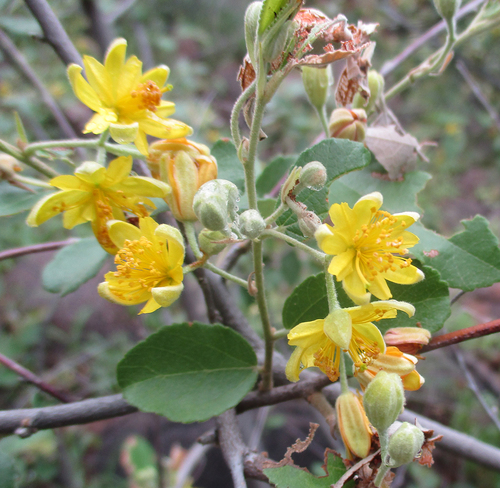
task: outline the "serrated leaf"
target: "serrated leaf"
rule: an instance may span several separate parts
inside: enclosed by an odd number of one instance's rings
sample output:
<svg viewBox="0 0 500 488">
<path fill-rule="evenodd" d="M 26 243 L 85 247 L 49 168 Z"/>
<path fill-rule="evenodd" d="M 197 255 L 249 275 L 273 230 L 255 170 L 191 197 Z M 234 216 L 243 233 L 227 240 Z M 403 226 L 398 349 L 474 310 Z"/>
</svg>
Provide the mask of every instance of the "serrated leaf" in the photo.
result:
<svg viewBox="0 0 500 488">
<path fill-rule="evenodd" d="M 463 220 L 464 231 L 448 239 L 425 228 L 419 224 L 412 226 L 411 230 L 420 238 L 420 242 L 411 250 L 422 262 L 438 270 L 442 279 L 446 281 L 450 287 L 467 291 L 471 291 L 477 288 L 488 287 L 500 281 L 500 252 L 498 240 L 489 228 L 487 220 L 480 215 L 471 220 Z"/>
<path fill-rule="evenodd" d="M 165 327 L 133 348 L 118 365 L 117 372 L 118 382 L 127 401 L 144 411 L 157 413 L 165 416 L 174 421 L 187 423 L 206 420 L 235 406 L 254 385 L 257 379 L 257 358 L 250 344 L 240 335 L 231 329 L 218 325 L 208 325 L 195 322 L 191 324 L 184 323 Z"/>
<path fill-rule="evenodd" d="M 218 178 L 229 180 L 237 186 L 241 193 L 244 193 L 245 189 L 245 180 L 243 167 L 237 155 L 236 149 L 233 143 L 229 141 L 219 140 L 214 144 L 210 154 L 216 158 L 218 166 Z"/>
<path fill-rule="evenodd" d="M 401 285 L 393 283 L 388 283 L 391 291 L 393 295 L 392 299 L 408 302 L 415 306 L 416 312 L 413 317 L 409 317 L 404 313 L 398 313 L 396 318 L 382 320 L 376 323 L 377 327 L 384 333 L 390 328 L 399 327 L 415 327 L 419 323 L 424 328 L 434 333 L 441 329 L 445 321 L 447 320 L 451 313 L 449 294 L 449 288 L 446 282 L 442 281 L 439 272 L 432 268 L 427 266 L 423 266 L 422 270 L 426 276 L 424 280 L 412 285 Z"/>
<path fill-rule="evenodd" d="M 289 169 L 297 159 L 296 156 L 278 156 L 269 163 L 264 169 L 257 179 L 256 184 L 257 193 L 261 196 L 265 195 L 271 192 L 285 175 Z"/>
<path fill-rule="evenodd" d="M 277 488 L 328 488 L 339 480 L 346 471 L 346 469 L 341 458 L 333 453 L 332 451 L 328 451 L 326 465 L 322 467 L 326 474 L 325 476 L 317 477 L 305 470 L 291 466 L 284 466 L 277 468 L 268 468 L 263 470 L 264 474 L 268 477 L 269 481 L 274 484 Z M 353 482 L 351 481 L 343 485 L 347 487 L 353 486 Z"/>
<path fill-rule="evenodd" d="M 321 218 L 325 217 L 329 207 L 327 199 L 329 185 L 336 179 L 345 174 L 361 169 L 370 163 L 371 159 L 371 154 L 363 145 L 363 144 L 342 139 L 326 139 L 301 153 L 296 163 L 296 166 L 303 166 L 312 161 L 319 161 L 324 165 L 327 171 L 327 180 L 324 188 L 319 191 L 315 191 L 307 189 L 303 191 L 298 195 L 297 200 L 307 205 L 309 211 L 313 211 Z M 277 222 L 278 225 L 287 226 L 297 223 L 297 217 L 291 211 L 287 211 Z M 297 233 L 297 229 L 291 231 Z"/>
<path fill-rule="evenodd" d="M 345 202 L 352 207 L 359 198 L 374 191 L 379 191 L 384 197 L 383 209 L 392 213 L 396 213 L 412 211 L 421 212 L 416 202 L 416 196 L 425 186 L 431 175 L 425 172 L 419 171 L 406 173 L 402 181 L 386 181 L 388 180 L 373 177 L 371 168 L 366 168 L 354 173 L 345 175 L 340 178 L 331 185 L 329 195 L 329 204 Z"/>
<path fill-rule="evenodd" d="M 17 188 L 7 184 L 2 184 L 0 187 L 0 217 L 14 215 L 30 209 L 42 198 L 51 192 L 44 192 L 32 193 Z"/>
<path fill-rule="evenodd" d="M 282 314 L 282 321 L 285 328 L 290 329 L 302 322 L 307 322 L 325 318 L 329 312 L 326 288 L 325 277 L 324 273 L 320 273 L 316 275 L 309 277 L 296 287 L 284 303 Z M 335 282 L 338 297 L 340 305 L 345 308 L 354 306 L 353 302 L 347 296 L 341 286 L 341 282 Z"/>
<path fill-rule="evenodd" d="M 76 290 L 83 284 L 95 276 L 102 267 L 106 259 L 110 256 L 107 252 L 103 250 L 94 237 L 90 237 L 81 240 L 58 251 L 54 257 L 43 270 L 42 277 L 42 281 L 44 289 L 52 293 L 58 293 L 64 296 Z"/>
</svg>

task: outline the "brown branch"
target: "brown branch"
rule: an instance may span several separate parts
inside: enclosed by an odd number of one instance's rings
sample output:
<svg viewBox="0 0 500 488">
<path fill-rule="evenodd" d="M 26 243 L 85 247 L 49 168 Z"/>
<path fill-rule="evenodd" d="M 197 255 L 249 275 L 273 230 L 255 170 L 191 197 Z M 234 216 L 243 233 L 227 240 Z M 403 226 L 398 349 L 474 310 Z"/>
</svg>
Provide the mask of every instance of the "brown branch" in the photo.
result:
<svg viewBox="0 0 500 488">
<path fill-rule="evenodd" d="M 25 58 L 4 31 L 0 28 L 0 48 L 11 65 L 16 69 L 39 91 L 42 100 L 52 114 L 57 123 L 61 129 L 64 136 L 73 139 L 78 137 L 76 133 L 63 112 L 48 90 L 47 90 L 42 82 L 38 77 Z"/>
<path fill-rule="evenodd" d="M 468 340 L 481 337 L 498 332 L 500 332 L 500 319 L 498 319 L 493 321 L 481 324 L 438 336 L 433 337 L 427 345 L 423 346 L 419 353 L 423 353 L 462 342 Z"/>
<path fill-rule="evenodd" d="M 92 37 L 98 44 L 102 55 L 104 55 L 114 36 L 112 26 L 106 22 L 106 20 L 99 6 L 99 3 L 93 0 L 81 0 L 82 9 L 90 22 L 90 32 Z"/>
<path fill-rule="evenodd" d="M 26 4 L 40 25 L 44 34 L 44 38 L 53 48 L 62 61 L 67 65 L 74 63 L 83 66 L 82 58 L 70 39 L 68 35 L 55 14 L 46 0 L 25 0 Z"/>
<path fill-rule="evenodd" d="M 67 403 L 73 401 L 71 397 L 62 392 L 60 392 L 30 371 L 11 359 L 0 353 L 0 363 L 2 364 L 20 376 L 26 381 L 36 386 L 43 391 L 64 403 Z"/>
<path fill-rule="evenodd" d="M 65 246 L 76 243 L 79 239 L 75 238 L 71 238 L 63 241 L 56 241 L 47 243 L 37 244 L 32 245 L 19 248 L 12 249 L 0 252 L 0 261 L 39 252 L 51 251 L 54 250 L 59 249 Z"/>
</svg>

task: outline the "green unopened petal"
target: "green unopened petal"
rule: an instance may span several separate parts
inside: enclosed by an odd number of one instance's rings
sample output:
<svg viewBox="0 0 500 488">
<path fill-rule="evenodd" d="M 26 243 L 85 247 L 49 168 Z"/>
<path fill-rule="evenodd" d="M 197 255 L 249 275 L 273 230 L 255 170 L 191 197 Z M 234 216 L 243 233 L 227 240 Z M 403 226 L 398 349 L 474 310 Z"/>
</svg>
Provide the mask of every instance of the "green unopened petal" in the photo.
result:
<svg viewBox="0 0 500 488">
<path fill-rule="evenodd" d="M 113 124 L 115 123 L 109 125 L 111 138 L 116 142 L 120 144 L 125 144 L 132 143 L 136 139 L 139 128 L 139 124 L 136 122 L 129 124 Z"/>
<path fill-rule="evenodd" d="M 184 286 L 181 282 L 181 284 L 173 286 L 157 287 L 153 288 L 151 292 L 153 297 L 158 304 L 163 307 L 167 307 L 171 305 L 175 301 L 178 299 L 183 290 Z"/>
</svg>

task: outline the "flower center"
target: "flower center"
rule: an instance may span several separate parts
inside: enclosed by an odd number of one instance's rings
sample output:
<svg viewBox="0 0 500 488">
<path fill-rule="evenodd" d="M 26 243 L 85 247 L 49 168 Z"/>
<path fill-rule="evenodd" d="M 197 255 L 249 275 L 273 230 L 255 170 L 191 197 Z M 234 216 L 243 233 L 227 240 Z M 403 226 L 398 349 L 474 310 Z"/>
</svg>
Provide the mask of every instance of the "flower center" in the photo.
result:
<svg viewBox="0 0 500 488">
<path fill-rule="evenodd" d="M 357 331 L 355 327 L 353 327 L 352 337 L 349 348 L 349 352 L 352 359 L 357 370 L 364 371 L 380 353 L 377 343 L 368 339 Z"/>
<path fill-rule="evenodd" d="M 144 83 L 139 84 L 137 88 L 131 92 L 131 97 L 137 100 L 138 104 L 138 109 L 142 110 L 146 109 L 155 112 L 157 108 L 161 102 L 162 92 L 155 82 L 149 80 Z"/>
<path fill-rule="evenodd" d="M 390 270 L 395 272 L 399 268 L 405 268 L 411 266 L 411 259 L 406 259 L 399 257 L 408 253 L 408 249 L 404 247 L 404 240 L 402 236 L 396 238 L 392 237 L 395 225 L 398 221 L 396 217 L 385 211 L 374 211 L 374 214 L 369 224 L 362 225 L 360 229 L 356 230 L 353 240 L 354 246 L 357 251 L 357 257 L 368 272 L 364 273 L 367 279 L 373 280 L 379 273 L 384 273 Z M 405 221 L 400 222 L 401 227 L 405 228 Z"/>
<path fill-rule="evenodd" d="M 161 281 L 169 277 L 161 258 L 162 251 L 156 249 L 152 242 L 148 240 L 144 235 L 138 240 L 126 240 L 122 249 L 119 250 L 115 257 L 115 264 L 117 264 L 117 269 L 113 276 L 119 279 L 124 279 L 131 288 L 141 288 L 145 289 L 149 292 Z M 164 243 L 159 242 L 160 246 Z"/>
<path fill-rule="evenodd" d="M 315 360 L 314 365 L 324 372 L 331 381 L 334 382 L 339 378 L 339 367 L 341 350 L 336 344 L 328 340 L 326 345 L 317 351 L 314 355 Z"/>
</svg>

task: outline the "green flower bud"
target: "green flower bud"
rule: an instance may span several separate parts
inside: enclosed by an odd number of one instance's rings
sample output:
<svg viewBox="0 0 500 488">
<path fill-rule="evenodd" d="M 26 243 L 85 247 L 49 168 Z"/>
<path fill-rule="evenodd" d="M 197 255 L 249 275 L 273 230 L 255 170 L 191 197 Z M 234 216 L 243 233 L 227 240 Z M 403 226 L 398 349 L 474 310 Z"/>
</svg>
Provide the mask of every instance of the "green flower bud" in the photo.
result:
<svg viewBox="0 0 500 488">
<path fill-rule="evenodd" d="M 331 115 L 329 123 L 329 131 L 330 137 L 348 139 L 353 141 L 362 142 L 365 138 L 367 123 L 367 116 L 365 110 L 361 109 L 352 109 L 340 108 L 334 110 Z"/>
<path fill-rule="evenodd" d="M 198 240 L 201 251 L 210 256 L 217 254 L 224 250 L 227 245 L 226 243 L 221 243 L 216 241 L 222 241 L 228 238 L 228 234 L 220 231 L 212 231 L 208 229 L 203 229 L 198 236 Z"/>
<path fill-rule="evenodd" d="M 301 231 L 305 237 L 313 237 L 316 231 L 322 223 L 320 218 L 313 212 L 308 211 L 304 211 L 301 215 L 298 215 L 298 221 L 299 227 Z"/>
<path fill-rule="evenodd" d="M 404 464 L 410 463 L 418 454 L 424 442 L 424 433 L 417 427 L 407 422 L 404 422 L 389 439 L 388 448 L 388 453 L 390 457 L 390 467 L 398 467 Z"/>
<path fill-rule="evenodd" d="M 248 6 L 245 14 L 245 18 L 244 22 L 245 26 L 245 40 L 248 54 L 253 65 L 256 66 L 255 53 L 255 46 L 260 15 L 263 3 L 259 1 L 255 1 Z"/>
<path fill-rule="evenodd" d="M 330 65 L 324 68 L 317 68 L 306 66 L 302 67 L 302 79 L 305 90 L 311 105 L 319 112 L 321 112 L 328 98 L 329 88 L 333 83 L 333 77 Z"/>
<path fill-rule="evenodd" d="M 239 217 L 239 229 L 242 234 L 247 237 L 251 239 L 255 239 L 259 237 L 266 227 L 266 223 L 258 211 L 253 209 L 251 209 L 242 213 Z"/>
<path fill-rule="evenodd" d="M 368 84 L 370 91 L 370 97 L 367 103 L 360 94 L 361 93 L 356 93 L 353 100 L 352 107 L 354 109 L 364 109 L 368 115 L 372 113 L 375 109 L 375 105 L 380 96 L 382 95 L 385 83 L 383 76 L 373 69 L 368 72 Z"/>
<path fill-rule="evenodd" d="M 194 198 L 193 203 L 193 209 L 196 216 L 199 220 L 207 229 L 215 231 L 222 231 L 228 229 L 228 224 L 234 222 L 237 216 L 237 202 L 239 199 L 239 193 L 236 185 L 229 181 L 220 179 L 216 179 L 208 182 L 201 186 Z"/>
<path fill-rule="evenodd" d="M 380 432 L 385 431 L 396 420 L 404 405 L 404 393 L 402 381 L 399 375 L 383 371 L 379 371 L 375 377 L 369 384 L 364 394 L 363 402 L 366 413 L 371 424 Z"/>
<path fill-rule="evenodd" d="M 303 168 L 301 167 L 293 167 L 290 172 L 289 176 L 283 185 L 281 191 L 281 200 L 283 204 L 286 204 L 286 200 L 290 193 L 294 191 L 295 187 L 299 184 L 300 180 L 300 176 Z"/>
<path fill-rule="evenodd" d="M 317 191 L 321 190 L 325 184 L 327 179 L 327 171 L 324 165 L 318 161 L 314 161 L 308 163 L 304 166 L 300 175 L 300 183 L 306 187 L 311 189 Z"/>
<path fill-rule="evenodd" d="M 453 20 L 461 4 L 461 0 L 434 0 L 434 4 L 436 9 L 442 18 L 448 22 Z"/>
<path fill-rule="evenodd" d="M 352 335 L 352 320 L 349 313 L 342 309 L 333 310 L 325 319 L 324 324 L 324 332 L 329 339 L 330 339 L 342 349 L 348 350 Z"/>
</svg>

